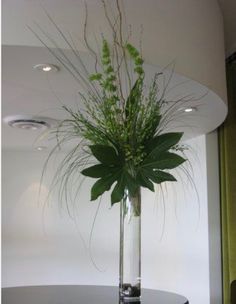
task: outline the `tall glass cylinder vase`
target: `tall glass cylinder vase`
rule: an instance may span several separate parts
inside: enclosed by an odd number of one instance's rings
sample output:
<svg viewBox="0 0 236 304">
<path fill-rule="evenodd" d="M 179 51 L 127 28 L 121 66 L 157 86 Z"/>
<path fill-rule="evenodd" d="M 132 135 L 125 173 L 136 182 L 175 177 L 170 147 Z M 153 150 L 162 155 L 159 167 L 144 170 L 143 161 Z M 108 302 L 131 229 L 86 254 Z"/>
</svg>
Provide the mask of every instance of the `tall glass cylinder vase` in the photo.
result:
<svg viewBox="0 0 236 304">
<path fill-rule="evenodd" d="M 134 196 L 131 196 L 127 189 L 125 198 L 121 201 L 120 216 L 120 282 L 119 286 L 120 294 L 120 299 L 125 302 L 126 301 L 139 301 L 141 294 L 141 193 L 139 188 Z"/>
</svg>

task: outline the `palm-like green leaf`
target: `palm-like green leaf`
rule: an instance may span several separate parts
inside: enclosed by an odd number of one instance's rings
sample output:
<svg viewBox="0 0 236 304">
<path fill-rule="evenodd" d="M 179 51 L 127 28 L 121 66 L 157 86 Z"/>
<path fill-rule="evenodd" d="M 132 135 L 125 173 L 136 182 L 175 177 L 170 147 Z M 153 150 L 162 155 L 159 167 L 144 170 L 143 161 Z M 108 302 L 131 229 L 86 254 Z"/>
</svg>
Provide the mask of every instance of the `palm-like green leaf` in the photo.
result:
<svg viewBox="0 0 236 304">
<path fill-rule="evenodd" d="M 81 173 L 82 174 L 85 176 L 86 176 L 94 178 L 100 178 L 105 176 L 116 172 L 118 168 L 116 167 L 107 166 L 102 164 L 98 164 L 93 166 L 92 166 L 83 170 Z"/>
<path fill-rule="evenodd" d="M 108 165 L 117 165 L 121 163 L 121 159 L 116 152 L 116 151 L 113 147 L 104 145 L 93 145 L 91 146 L 90 147 L 91 151 L 95 158 L 103 164 Z"/>
<path fill-rule="evenodd" d="M 165 151 L 167 151 L 172 147 L 178 143 L 183 135 L 184 134 L 180 132 L 176 132 L 174 133 L 166 133 L 155 137 L 147 143 L 147 148 L 150 153 L 149 155 L 151 158 L 153 154 L 156 155 Z"/>
<path fill-rule="evenodd" d="M 147 170 L 143 169 L 144 174 L 149 178 L 155 183 L 159 184 L 166 181 L 176 181 L 176 178 L 172 175 L 170 173 L 164 172 L 160 170 Z"/>
<path fill-rule="evenodd" d="M 149 189 L 150 190 L 154 192 L 154 186 L 153 184 L 149 179 L 146 174 L 143 174 L 145 173 L 141 170 L 140 170 L 137 175 L 137 181 L 140 185 L 141 186 L 142 186 Z"/>
<path fill-rule="evenodd" d="M 95 200 L 106 191 L 110 190 L 111 187 L 114 182 L 120 178 L 120 176 L 122 173 L 123 172 L 119 171 L 114 174 L 111 174 L 103 177 L 98 180 L 93 186 L 91 190 L 91 199 L 92 201 Z"/>
<path fill-rule="evenodd" d="M 120 202 L 124 196 L 124 193 L 126 185 L 125 179 L 124 172 L 119 176 L 119 178 L 116 185 L 115 186 L 111 194 L 111 201 L 112 205 L 117 202 Z"/>
<path fill-rule="evenodd" d="M 159 153 L 151 155 L 153 156 L 145 159 L 141 167 L 143 168 L 150 169 L 162 169 L 160 170 L 167 169 L 172 169 L 177 167 L 187 160 L 184 159 L 184 158 L 177 154 L 168 152 L 164 152 L 160 154 Z"/>
</svg>

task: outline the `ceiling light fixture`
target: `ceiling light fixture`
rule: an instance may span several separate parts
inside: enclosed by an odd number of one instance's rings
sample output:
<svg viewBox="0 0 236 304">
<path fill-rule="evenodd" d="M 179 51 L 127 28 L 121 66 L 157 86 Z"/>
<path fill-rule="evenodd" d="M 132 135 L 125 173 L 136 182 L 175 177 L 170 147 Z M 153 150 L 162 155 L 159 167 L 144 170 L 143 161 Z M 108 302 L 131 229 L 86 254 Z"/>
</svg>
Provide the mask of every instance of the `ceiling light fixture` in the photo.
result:
<svg viewBox="0 0 236 304">
<path fill-rule="evenodd" d="M 41 120 L 33 119 L 17 119 L 12 121 L 11 121 L 8 123 L 11 127 L 18 128 L 25 130 L 38 130 L 46 127 L 47 129 L 48 127 L 47 123 Z"/>
<path fill-rule="evenodd" d="M 185 107 L 184 112 L 189 113 L 193 112 L 197 110 L 195 107 L 189 107 L 187 108 L 186 109 Z"/>
<path fill-rule="evenodd" d="M 38 64 L 32 67 L 35 69 L 35 70 L 43 72 L 57 72 L 59 71 L 59 67 L 55 65 L 46 63 L 42 63 L 44 64 Z"/>
<path fill-rule="evenodd" d="M 45 146 L 39 146 L 35 148 L 37 149 L 35 150 L 42 151 L 46 149 L 48 148 Z"/>
<path fill-rule="evenodd" d="M 58 122 L 57 120 L 46 117 L 31 116 L 21 115 L 16 115 L 14 116 L 8 116 L 3 119 L 4 122 L 10 126 L 14 128 L 18 128 L 24 130 L 31 130 L 33 131 L 46 129 L 56 125 Z"/>
<path fill-rule="evenodd" d="M 41 69 L 46 72 L 51 71 L 52 68 L 50 66 L 46 66 Z"/>
</svg>

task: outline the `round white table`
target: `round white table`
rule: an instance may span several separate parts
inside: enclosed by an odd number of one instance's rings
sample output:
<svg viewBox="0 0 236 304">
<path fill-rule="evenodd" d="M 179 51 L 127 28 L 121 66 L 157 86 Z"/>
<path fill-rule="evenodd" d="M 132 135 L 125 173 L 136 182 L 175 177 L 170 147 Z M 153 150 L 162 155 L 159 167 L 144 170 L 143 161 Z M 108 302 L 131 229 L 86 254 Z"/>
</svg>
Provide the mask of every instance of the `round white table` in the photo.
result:
<svg viewBox="0 0 236 304">
<path fill-rule="evenodd" d="M 118 287 L 86 285 L 73 286 L 69 285 L 61 285 L 57 286 L 32 286 L 20 287 L 2 288 L 2 304 L 114 304 L 119 304 L 119 298 Z M 142 289 L 141 304 L 189 304 L 188 300 L 184 297 L 173 293 L 163 291 L 147 289 Z M 139 302 L 124 302 L 127 303 L 141 303 Z"/>
</svg>

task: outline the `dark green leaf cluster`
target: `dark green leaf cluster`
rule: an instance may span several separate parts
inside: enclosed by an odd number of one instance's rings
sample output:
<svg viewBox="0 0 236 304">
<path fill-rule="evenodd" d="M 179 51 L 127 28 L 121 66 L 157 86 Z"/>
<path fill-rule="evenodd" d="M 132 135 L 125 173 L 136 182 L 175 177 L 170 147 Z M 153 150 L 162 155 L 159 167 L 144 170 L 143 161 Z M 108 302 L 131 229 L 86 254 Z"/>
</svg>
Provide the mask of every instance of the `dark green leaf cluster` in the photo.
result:
<svg viewBox="0 0 236 304">
<path fill-rule="evenodd" d="M 120 201 L 124 197 L 125 189 L 128 189 L 131 196 L 134 196 L 139 187 L 145 187 L 154 192 L 154 187 L 153 183 L 159 184 L 166 181 L 176 181 L 175 177 L 169 173 L 162 170 L 175 168 L 183 163 L 186 160 L 177 154 L 169 152 L 172 147 L 177 144 L 182 136 L 182 133 L 167 133 L 162 135 L 156 136 L 148 142 L 145 148 L 147 155 L 138 166 L 132 167 L 130 163 L 126 161 L 125 155 L 114 147 L 101 145 L 94 145 L 90 146 L 91 151 L 94 156 L 100 163 L 83 170 L 82 173 L 83 175 L 98 179 L 91 189 L 91 200 L 95 200 L 106 191 L 110 190 L 113 184 L 116 183 L 111 194 L 111 200 L 112 204 Z"/>
</svg>

